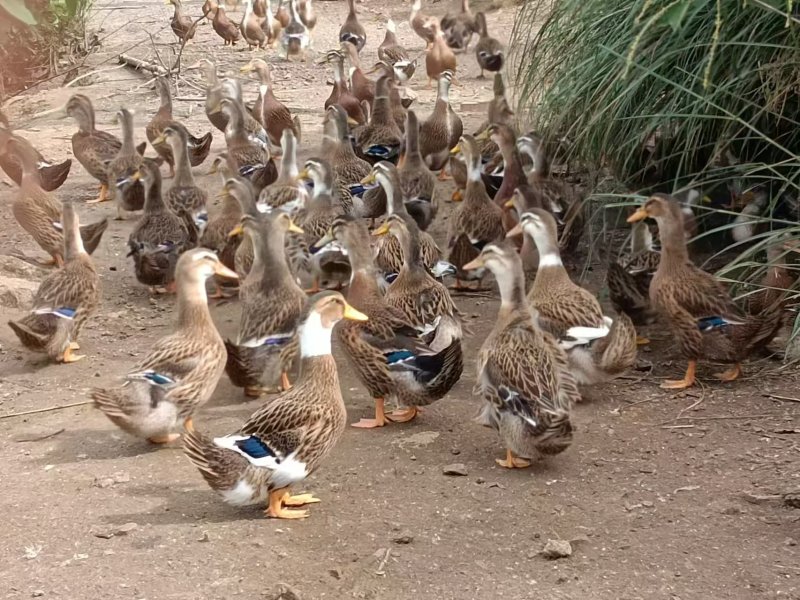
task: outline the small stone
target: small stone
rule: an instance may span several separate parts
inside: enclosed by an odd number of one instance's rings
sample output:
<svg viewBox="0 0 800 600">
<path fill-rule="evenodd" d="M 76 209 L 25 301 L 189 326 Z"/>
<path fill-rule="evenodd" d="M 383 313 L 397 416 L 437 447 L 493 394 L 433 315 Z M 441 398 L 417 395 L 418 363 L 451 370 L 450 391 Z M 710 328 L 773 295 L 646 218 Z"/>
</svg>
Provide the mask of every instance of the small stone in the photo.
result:
<svg viewBox="0 0 800 600">
<path fill-rule="evenodd" d="M 475 481 L 475 483 L 480 485 L 481 484 L 485 483 L 486 480 L 482 477 L 477 477 Z"/>
<path fill-rule="evenodd" d="M 392 540 L 395 544 L 402 545 L 407 545 L 412 543 L 414 538 L 411 534 L 405 534 L 400 536 L 396 537 Z"/>
<path fill-rule="evenodd" d="M 797 546 L 797 541 L 792 538 L 786 538 L 784 541 L 784 545 L 792 547 Z"/>
<path fill-rule="evenodd" d="M 210 539 L 207 531 L 203 531 L 202 535 L 198 538 L 197 537 L 197 542 L 203 543 L 211 541 L 210 540 Z"/>
<path fill-rule="evenodd" d="M 569 557 L 572 555 L 572 547 L 569 541 L 563 540 L 556 540 L 548 539 L 540 555 L 549 560 L 554 560 Z"/>
<path fill-rule="evenodd" d="M 103 489 L 113 486 L 114 482 L 113 478 L 107 477 L 102 478 L 95 478 L 92 484 L 95 488 L 96 487 Z"/>
<path fill-rule="evenodd" d="M 126 472 L 122 471 L 120 472 L 116 472 L 112 477 L 114 483 L 125 483 L 130 482 L 130 474 Z"/>
<path fill-rule="evenodd" d="M 641 504 L 644 507 L 648 508 L 652 508 L 654 505 L 655 504 L 651 501 L 642 501 Z"/>
<path fill-rule="evenodd" d="M 138 528 L 138 524 L 134 522 L 128 522 L 118 527 L 115 531 L 115 535 L 126 535 L 134 531 Z"/>
<path fill-rule="evenodd" d="M 739 515 L 743 513 L 743 511 L 740 507 L 736 506 L 729 506 L 725 508 L 720 512 L 724 515 Z"/>
<path fill-rule="evenodd" d="M 34 597 L 41 597 L 45 596 L 45 592 L 42 590 L 36 590 L 32 592 L 31 596 Z"/>
<path fill-rule="evenodd" d="M 449 476 L 467 476 L 468 472 L 466 466 L 462 463 L 454 463 L 449 465 L 448 465 L 443 468 L 443 474 Z"/>
<path fill-rule="evenodd" d="M 328 569 L 328 574 L 335 579 L 340 580 L 341 580 L 342 576 L 342 570 L 338 568 Z"/>
</svg>

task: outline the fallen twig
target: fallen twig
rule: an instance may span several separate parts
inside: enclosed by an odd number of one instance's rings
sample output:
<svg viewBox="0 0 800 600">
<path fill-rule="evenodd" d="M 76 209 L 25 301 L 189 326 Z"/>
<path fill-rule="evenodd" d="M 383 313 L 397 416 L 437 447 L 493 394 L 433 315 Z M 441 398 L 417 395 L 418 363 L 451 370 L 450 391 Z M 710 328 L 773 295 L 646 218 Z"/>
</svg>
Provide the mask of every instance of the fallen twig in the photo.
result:
<svg viewBox="0 0 800 600">
<path fill-rule="evenodd" d="M 92 399 L 85 401 L 77 402 L 64 405 L 58 405 L 39 409 L 35 409 L 27 411 L 13 413 L 4 415 L 0 415 L 0 420 L 9 418 L 53 411 L 73 407 L 85 405 L 94 403 Z"/>
<path fill-rule="evenodd" d="M 796 398 L 769 393 L 763 393 L 762 396 L 782 401 L 784 401 L 800 403 L 800 398 Z"/>
<path fill-rule="evenodd" d="M 205 101 L 206 97 L 196 96 L 180 96 L 173 98 L 173 100 L 180 101 L 194 102 L 201 101 Z"/>
<path fill-rule="evenodd" d="M 382 576 L 386 574 L 384 570 L 386 564 L 390 556 L 391 550 L 390 548 L 387 548 L 384 556 L 380 562 L 376 571 L 376 574 Z"/>
<path fill-rule="evenodd" d="M 58 430 L 48 434 L 33 437 L 29 438 L 19 438 L 14 441 L 22 443 L 29 442 L 36 442 L 45 440 L 56 436 L 64 432 L 66 428 L 62 428 Z"/>
<path fill-rule="evenodd" d="M 759 415 L 745 415 L 737 416 L 733 415 L 717 416 L 705 416 L 693 417 L 691 416 L 679 417 L 683 419 L 700 421 L 707 420 L 730 420 L 753 419 L 768 418 L 775 415 L 764 414 Z"/>
<path fill-rule="evenodd" d="M 167 75 L 167 70 L 161 66 L 124 54 L 120 54 L 118 58 L 119 62 L 128 66 L 130 66 L 136 69 L 150 72 L 154 74 L 163 76 Z"/>
</svg>

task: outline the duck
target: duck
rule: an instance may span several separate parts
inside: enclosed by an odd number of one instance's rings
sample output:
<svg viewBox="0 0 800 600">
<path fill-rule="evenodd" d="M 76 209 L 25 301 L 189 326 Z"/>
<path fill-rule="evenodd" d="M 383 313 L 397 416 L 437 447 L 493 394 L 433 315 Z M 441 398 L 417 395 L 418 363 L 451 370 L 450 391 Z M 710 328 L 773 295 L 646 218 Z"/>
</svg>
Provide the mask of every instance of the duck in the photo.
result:
<svg viewBox="0 0 800 600">
<path fill-rule="evenodd" d="M 208 308 L 206 292 L 206 280 L 215 274 L 235 278 L 236 274 L 225 267 L 214 253 L 207 249 L 197 248 L 186 252 L 179 258 L 176 267 L 177 297 L 177 317 L 174 331 L 152 344 L 143 359 L 125 377 L 125 383 L 116 389 L 94 388 L 89 394 L 95 406 L 117 426 L 131 435 L 145 439 L 154 444 L 166 444 L 174 441 L 181 436 L 175 430 L 180 422 L 187 431 L 193 430 L 193 415 L 210 398 L 225 368 L 226 355 L 224 343 L 213 322 Z"/>
<path fill-rule="evenodd" d="M 589 291 L 572 282 L 561 260 L 557 238 L 557 223 L 552 214 L 545 209 L 533 208 L 521 215 L 518 225 L 508 233 L 509 237 L 522 232 L 531 237 L 536 245 L 539 255 L 539 263 L 533 285 L 528 295 L 528 301 L 535 311 L 539 326 L 557 339 L 560 346 L 567 351 L 570 367 L 578 384 L 592 385 L 609 380 L 623 373 L 635 364 L 637 352 L 637 335 L 630 318 L 624 313 L 618 314 L 616 320 L 604 315 L 598 299 Z"/>
<path fill-rule="evenodd" d="M 334 83 L 330 94 L 324 105 L 326 110 L 334 105 L 338 105 L 345 109 L 348 117 L 354 121 L 356 125 L 363 125 L 367 120 L 361 102 L 354 96 L 349 87 L 344 75 L 344 56 L 342 52 L 333 50 L 328 52 L 321 62 L 331 64 L 333 69 Z"/>
<path fill-rule="evenodd" d="M 160 100 L 160 107 L 156 113 L 147 125 L 145 131 L 148 140 L 156 151 L 167 163 L 170 169 L 170 178 L 175 176 L 175 158 L 170 145 L 166 140 L 156 143 L 155 140 L 159 138 L 166 127 L 176 122 L 173 117 L 172 108 L 172 100 L 168 79 L 158 76 L 155 80 L 155 84 Z M 186 134 L 187 157 L 191 166 L 200 166 L 208 156 L 213 138 L 212 131 L 199 138 L 193 136 L 181 125 Z"/>
<path fill-rule="evenodd" d="M 244 129 L 251 142 L 259 146 L 266 147 L 269 145 L 269 138 L 265 129 L 261 122 L 249 111 L 245 109 L 242 86 L 240 80 L 233 78 L 226 78 L 221 82 L 222 90 L 222 96 L 228 98 L 237 104 L 241 110 L 243 117 Z"/>
<path fill-rule="evenodd" d="M 261 213 L 257 205 L 255 191 L 250 182 L 243 178 L 234 176 L 225 182 L 225 191 L 234 197 L 240 204 L 242 213 L 258 217 Z M 238 238 L 239 242 L 235 249 L 234 260 L 234 268 L 238 275 L 240 281 L 243 281 L 249 272 L 254 259 L 254 250 L 252 239 L 245 235 L 233 236 L 233 238 Z"/>
<path fill-rule="evenodd" d="M 449 91 L 454 75 L 452 71 L 443 71 L 439 77 L 437 99 L 432 113 L 422 124 L 420 130 L 420 151 L 426 164 L 430 170 L 440 171 L 440 179 L 444 179 L 446 175 L 445 168 L 450 156 L 450 152 L 458 143 L 463 131 L 462 121 L 452 108 L 449 101 Z"/>
<path fill-rule="evenodd" d="M 0 167 L 17 185 L 21 185 L 22 175 L 22 168 L 15 156 L 5 150 L 8 139 L 15 139 L 17 143 L 26 145 L 30 147 L 30 151 L 35 157 L 35 163 L 41 186 L 45 191 L 54 191 L 62 185 L 68 176 L 72 165 L 72 159 L 67 159 L 59 163 L 48 160 L 24 138 L 13 133 L 4 114 L 0 111 Z"/>
<path fill-rule="evenodd" d="M 413 102 L 415 98 L 405 98 L 401 96 L 398 84 L 398 77 L 391 64 L 385 61 L 378 61 L 368 73 L 378 72 L 384 74 L 388 79 L 388 83 L 389 99 L 392 115 L 399 130 L 404 134 L 407 109 Z"/>
<path fill-rule="evenodd" d="M 299 0 L 298 9 L 299 16 L 308 29 L 313 42 L 313 31 L 316 25 L 317 21 L 316 13 L 313 7 L 312 0 Z"/>
<path fill-rule="evenodd" d="M 501 299 L 497 319 L 491 331 L 482 343 L 477 360 L 477 378 L 474 390 L 482 396 L 483 403 L 475 421 L 497 431 L 506 449 L 506 457 L 495 460 L 502 468 L 528 468 L 534 460 L 558 454 L 569 448 L 573 439 L 572 408 L 581 398 L 564 351 L 550 334 L 540 328 L 525 295 L 525 283 L 521 261 L 513 246 L 507 242 L 492 242 L 483 247 L 479 256 L 465 265 L 466 269 L 490 270 L 498 283 Z"/>
<path fill-rule="evenodd" d="M 366 43 L 367 36 L 364 28 L 358 20 L 355 0 L 348 0 L 348 14 L 339 31 L 339 42 L 351 42 L 356 48 L 359 53 L 362 50 Z"/>
<path fill-rule="evenodd" d="M 520 152 L 517 146 L 517 134 L 510 125 L 491 123 L 483 133 L 478 136 L 479 140 L 491 139 L 498 147 L 502 158 L 502 178 L 500 184 L 493 193 L 493 200 L 501 207 L 511 198 L 515 189 L 526 182 Z M 486 175 L 488 170 L 484 168 L 484 172 Z"/>
<path fill-rule="evenodd" d="M 183 211 L 191 215 L 198 231 L 202 232 L 208 222 L 208 215 L 207 206 L 208 196 L 207 192 L 196 184 L 191 168 L 189 145 L 190 134 L 181 124 L 174 122 L 165 127 L 153 143 L 159 145 L 166 143 L 170 148 L 176 166 L 173 180 L 164 197 L 167 207 L 179 215 Z"/>
<path fill-rule="evenodd" d="M 228 164 L 234 172 L 248 179 L 255 188 L 257 192 L 274 182 L 277 178 L 277 169 L 271 157 L 267 146 L 256 143 L 248 134 L 244 127 L 245 115 L 242 105 L 233 99 L 225 97 L 220 100 L 215 110 L 223 112 L 227 115 L 228 123 L 225 132 Z"/>
<path fill-rule="evenodd" d="M 466 51 L 469 47 L 474 33 L 478 33 L 478 29 L 476 19 L 472 14 L 469 4 L 469 0 L 461 0 L 460 13 L 448 12 L 441 20 L 441 27 L 448 47 L 460 51 Z"/>
<path fill-rule="evenodd" d="M 227 17 L 224 6 L 218 5 L 214 13 L 212 20 L 212 26 L 215 31 L 223 40 L 225 46 L 230 45 L 235 46 L 240 37 L 240 31 L 236 24 L 230 21 Z"/>
<path fill-rule="evenodd" d="M 480 78 L 484 78 L 484 71 L 488 71 L 496 73 L 500 71 L 504 64 L 504 49 L 501 43 L 496 39 L 489 35 L 485 15 L 482 11 L 475 14 L 475 23 L 479 39 L 476 45 L 475 50 L 476 59 L 481 70 Z"/>
<path fill-rule="evenodd" d="M 51 258 L 45 262 L 37 261 L 44 266 L 53 266 L 62 267 L 64 263 L 64 232 L 68 233 L 63 224 L 62 205 L 56 197 L 41 187 L 39 170 L 37 168 L 37 154 L 31 145 L 10 137 L 2 151 L 11 155 L 16 163 L 21 165 L 21 180 L 18 194 L 12 205 L 12 213 L 20 225 Z M 108 225 L 108 220 L 104 218 L 96 222 L 80 227 L 82 243 L 89 255 L 97 248 Z"/>
<path fill-rule="evenodd" d="M 432 80 L 438 80 L 444 71 L 450 71 L 455 75 L 457 67 L 456 57 L 452 50 L 447 44 L 438 19 L 432 17 L 429 19 L 430 27 L 434 33 L 434 41 L 427 50 L 426 57 L 426 71 L 428 78 L 428 88 L 432 88 Z"/>
<path fill-rule="evenodd" d="M 417 223 L 421 230 L 425 231 L 436 216 L 438 209 L 438 204 L 435 193 L 436 177 L 427 166 L 420 151 L 419 137 L 420 133 L 420 124 L 414 111 L 408 110 L 405 131 L 405 144 L 404 153 L 398 171 L 400 182 L 400 189 L 405 207 Z"/>
<path fill-rule="evenodd" d="M 205 0 L 201 8 L 204 18 L 211 20 L 214 16 L 218 7 L 218 2 L 215 0 Z"/>
<path fill-rule="evenodd" d="M 197 25 L 189 16 L 184 13 L 183 8 L 182 0 L 168 0 L 168 3 L 174 5 L 174 11 L 172 19 L 170 23 L 173 32 L 181 43 L 185 44 L 194 37 Z"/>
<path fill-rule="evenodd" d="M 295 212 L 298 207 L 303 204 L 308 193 L 301 183 L 297 161 L 297 141 L 291 129 L 285 129 L 281 141 L 282 156 L 280 170 L 275 181 L 261 191 L 258 200 L 259 210 L 269 211 L 269 209 L 278 208 L 290 212 Z"/>
<path fill-rule="evenodd" d="M 627 219 L 630 224 L 649 217 L 656 220 L 662 246 L 661 259 L 650 283 L 649 294 L 652 305 L 667 319 L 687 362 L 686 372 L 681 380 L 667 380 L 660 384 L 663 389 L 686 389 L 696 382 L 696 365 L 702 359 L 733 365 L 715 377 L 724 382 L 734 381 L 742 374 L 741 363 L 754 352 L 765 347 L 776 335 L 783 312 L 782 304 L 777 302 L 759 314 L 744 314 L 734 303 L 722 283 L 713 275 L 698 268 L 688 257 L 681 206 L 674 198 L 665 194 L 654 194 Z"/>
<path fill-rule="evenodd" d="M 115 135 L 97 129 L 95 125 L 95 113 L 91 100 L 83 94 L 75 94 L 68 100 L 65 110 L 65 114 L 75 119 L 80 129 L 71 137 L 73 155 L 89 174 L 100 182 L 100 190 L 98 198 L 87 203 L 98 203 L 108 200 L 108 165 L 117 155 L 121 149 L 122 143 Z M 145 150 L 146 142 L 136 147 L 136 152 L 141 155 Z"/>
<path fill-rule="evenodd" d="M 416 66 L 416 62 L 412 61 L 406 49 L 398 42 L 396 34 L 396 24 L 390 17 L 386 24 L 386 30 L 384 39 L 378 48 L 378 58 L 391 66 L 397 80 L 402 83 L 406 82 L 413 76 Z"/>
<path fill-rule="evenodd" d="M 396 162 L 404 136 L 393 118 L 389 95 L 389 80 L 388 76 L 381 76 L 376 83 L 376 91 L 369 122 L 358 133 L 356 137 L 356 147 L 367 160 L 371 159 L 375 161 L 392 160 Z"/>
<path fill-rule="evenodd" d="M 405 206 L 400 188 L 399 174 L 396 167 L 387 161 L 382 161 L 374 165 L 370 173 L 361 183 L 370 187 L 376 183 L 385 191 L 386 203 L 384 210 L 389 216 L 397 214 L 411 218 Z M 383 235 L 378 239 L 375 250 L 376 264 L 387 280 L 392 279 L 399 273 L 404 263 L 404 256 L 403 245 L 397 236 Z M 422 263 L 427 269 L 432 271 L 442 258 L 442 252 L 430 234 L 419 230 L 418 237 Z M 358 209 L 354 211 L 354 216 L 360 216 Z"/>
<path fill-rule="evenodd" d="M 421 0 L 414 0 L 409 18 L 409 24 L 411 28 L 426 44 L 425 51 L 429 50 L 436 38 L 436 34 L 432 26 L 431 17 L 422 13 L 422 4 Z"/>
<path fill-rule="evenodd" d="M 133 257 L 135 274 L 139 282 L 150 287 L 152 292 L 156 292 L 161 287 L 165 286 L 168 292 L 175 292 L 174 270 L 180 255 L 197 244 L 197 231 L 191 216 L 185 209 L 179 214 L 172 211 L 165 202 L 161 190 L 161 176 L 158 168 L 151 163 L 143 163 L 130 177 L 135 181 L 141 181 L 147 191 L 143 214 L 135 225 L 128 239 L 129 256 Z"/>
<path fill-rule="evenodd" d="M 312 246 L 325 235 L 336 218 L 343 213 L 343 205 L 336 196 L 336 187 L 334 181 L 334 172 L 329 161 L 319 157 L 313 157 L 305 162 L 303 170 L 299 174 L 300 179 L 311 179 L 313 183 L 313 192 L 305 208 L 298 213 L 297 221 L 304 234 L 305 247 L 311 249 L 311 254 L 308 258 L 313 279 L 311 288 L 307 292 L 314 293 L 319 292 L 321 280 L 335 281 L 340 288 L 349 279 L 350 273 L 348 257 L 342 250 L 332 245 L 323 250 L 313 251 Z"/>
<path fill-rule="evenodd" d="M 243 215 L 239 227 L 232 230 L 232 234 L 243 233 L 250 238 L 254 251 L 253 263 L 247 275 L 240 283 L 239 297 L 242 305 L 239 330 L 236 341 L 227 340 L 225 344 L 227 355 L 226 372 L 234 386 L 244 388 L 244 394 L 249 397 L 257 397 L 269 391 L 260 383 L 271 357 L 279 358 L 281 387 L 284 391 L 290 387 L 289 372 L 296 355 L 296 329 L 306 301 L 306 294 L 297 284 L 285 260 L 285 233 L 292 231 L 302 234 L 302 230 L 295 225 L 287 213 L 276 211 L 268 215 Z"/>
<path fill-rule="evenodd" d="M 302 20 L 299 14 L 297 4 L 297 0 L 289 0 L 290 21 L 288 25 L 284 28 L 281 39 L 281 49 L 280 54 L 281 58 L 288 60 L 290 56 L 300 55 L 302 61 L 306 61 L 306 51 L 311 44 L 309 29 Z"/>
<path fill-rule="evenodd" d="M 231 236 L 230 234 L 239 225 L 244 213 L 242 205 L 231 190 L 238 184 L 230 173 L 223 183 L 223 188 L 217 196 L 221 198 L 222 204 L 218 212 L 210 217 L 207 227 L 202 232 L 198 245 L 211 250 L 217 255 L 224 266 L 231 270 L 235 269 L 235 259 L 236 251 L 240 241 L 240 236 Z M 212 281 L 214 292 L 208 297 L 214 299 L 225 298 L 222 285 L 228 281 L 223 278 L 214 277 Z M 242 185 L 249 185 L 245 181 Z"/>
<path fill-rule="evenodd" d="M 334 175 L 335 182 L 343 208 L 348 213 L 352 211 L 354 203 L 351 187 L 359 188 L 362 179 L 368 176 L 371 170 L 371 164 L 356 155 L 349 137 L 348 116 L 343 107 L 339 105 L 332 105 L 326 109 L 324 121 L 324 133 L 323 142 L 320 154 L 324 156 L 330 156 L 331 165 Z M 380 216 L 385 210 L 386 198 L 381 188 L 366 190 L 362 193 L 359 202 L 363 202 L 361 209 L 364 214 Z"/>
<path fill-rule="evenodd" d="M 345 55 L 351 64 L 350 75 L 350 85 L 353 95 L 361 102 L 366 102 L 371 106 L 375 96 L 375 82 L 368 78 L 362 69 L 359 57 L 358 50 L 354 44 L 349 41 L 341 41 L 341 50 Z"/>
<path fill-rule="evenodd" d="M 275 12 L 275 18 L 280 24 L 282 28 L 287 27 L 291 20 L 291 17 L 289 11 L 286 7 L 286 0 L 279 0 L 278 7 Z"/>
<path fill-rule="evenodd" d="M 36 291 L 29 314 L 18 321 L 8 321 L 9 325 L 25 347 L 33 351 L 46 353 L 52 361 L 64 363 L 76 362 L 86 357 L 73 353 L 80 348 L 78 338 L 84 326 L 96 312 L 100 302 L 101 292 L 100 280 L 91 258 L 83 246 L 78 216 L 71 202 L 65 202 L 62 209 L 63 247 L 64 266 L 47 276 Z"/>
<path fill-rule="evenodd" d="M 274 48 L 280 39 L 281 32 L 284 26 L 280 20 L 273 13 L 271 7 L 271 2 L 268 0 L 255 0 L 253 6 L 253 10 L 256 15 L 262 19 L 261 23 L 261 27 L 267 37 L 266 43 L 270 48 Z M 288 26 L 288 18 L 286 24 Z M 288 17 L 288 13 L 285 14 Z"/>
<path fill-rule="evenodd" d="M 215 63 L 208 59 L 202 59 L 188 68 L 190 69 L 199 69 L 206 81 L 206 89 L 205 112 L 208 119 L 212 124 L 216 128 L 224 133 L 227 125 L 227 118 L 223 112 L 215 110 L 224 95 L 223 87 L 218 78 Z"/>
<path fill-rule="evenodd" d="M 335 219 L 326 235 L 317 244 L 323 250 L 331 245 L 343 248 L 349 261 L 352 273 L 347 296 L 348 302 L 369 318 L 363 322 L 346 322 L 339 330 L 339 340 L 359 379 L 375 402 L 374 418 L 362 419 L 352 425 L 358 428 L 382 427 L 392 421 L 403 422 L 416 416 L 418 406 L 426 406 L 446 395 L 460 378 L 463 370 L 463 361 L 460 338 L 453 338 L 451 343 L 437 352 L 419 336 L 419 332 L 402 311 L 387 302 L 377 282 L 379 275 L 372 256 L 369 233 L 365 221 L 342 215 Z M 386 401 L 397 405 L 397 409 L 387 414 L 384 409 Z"/>
<path fill-rule="evenodd" d="M 649 285 L 661 259 L 661 251 L 655 247 L 652 234 L 648 225 L 641 220 L 631 225 L 630 250 L 618 259 L 610 262 L 606 276 L 609 293 L 609 299 L 616 312 L 627 314 L 635 325 L 645 325 L 654 321 L 655 313 L 649 298 Z M 639 344 L 647 343 L 645 338 L 637 338 Z"/>
<path fill-rule="evenodd" d="M 290 495 L 290 486 L 299 483 L 316 470 L 340 439 L 346 426 L 346 410 L 341 392 L 336 363 L 331 353 L 331 340 L 333 327 L 343 319 L 366 320 L 366 316 L 352 308 L 338 292 L 323 292 L 310 299 L 301 319 L 299 330 L 301 374 L 295 385 L 260 408 L 233 434 L 212 439 L 199 432 L 189 431 L 184 441 L 185 452 L 211 488 L 218 492 L 225 502 L 238 506 L 266 502 L 266 517 L 284 519 L 300 519 L 308 517 L 308 510 L 291 508 L 321 501 L 310 494 Z"/>
<path fill-rule="evenodd" d="M 261 59 L 254 59 L 240 69 L 242 73 L 256 72 L 260 78 L 259 98 L 253 108 L 252 114 L 264 128 L 270 143 L 275 147 L 281 147 L 281 139 L 284 131 L 289 128 L 298 142 L 301 138 L 301 127 L 299 117 L 292 115 L 288 108 L 275 97 L 271 79 L 270 69 L 267 63 Z"/>
<path fill-rule="evenodd" d="M 583 198 L 575 187 L 553 177 L 550 172 L 550 164 L 543 140 L 537 133 L 533 132 L 518 138 L 517 145 L 519 151 L 528 155 L 533 163 L 533 167 L 527 178 L 528 183 L 542 199 L 544 206 L 552 212 L 559 224 L 559 245 L 563 251 L 570 252 L 576 248 L 583 234 L 585 219 L 583 212 Z"/>
<path fill-rule="evenodd" d="M 267 35 L 263 28 L 265 19 L 254 12 L 253 7 L 253 0 L 246 0 L 244 12 L 239 27 L 242 37 L 251 51 L 255 48 L 264 48 L 267 42 Z"/>
<path fill-rule="evenodd" d="M 793 273 L 788 267 L 786 258 L 787 252 L 794 249 L 783 244 L 774 244 L 767 245 L 765 271 L 759 283 L 760 289 L 748 296 L 746 302 L 746 313 L 751 314 L 759 314 L 770 309 L 775 303 L 785 307 L 787 303 L 787 291 L 792 288 L 796 279 Z M 783 324 L 783 318 L 780 322 L 776 323 L 776 327 L 780 328 Z"/>
<path fill-rule="evenodd" d="M 487 273 L 487 269 L 474 268 L 467 270 L 463 266 L 476 259 L 487 244 L 502 241 L 506 233 L 503 223 L 503 210 L 492 201 L 487 192 L 481 176 L 481 158 L 477 142 L 473 136 L 465 134 L 460 139 L 459 143 L 453 151 L 463 154 L 465 162 L 468 166 L 468 180 L 462 202 L 457 206 L 449 222 L 448 244 L 450 248 L 448 260 L 457 270 L 455 288 L 460 290 L 462 281 L 477 281 L 477 289 L 481 289 L 483 280 Z"/>
<path fill-rule="evenodd" d="M 110 192 L 110 199 L 116 199 L 117 213 L 117 218 L 122 219 L 128 212 L 143 210 L 145 190 L 142 184 L 129 176 L 144 163 L 145 159 L 135 150 L 134 137 L 133 112 L 123 108 L 116 113 L 116 120 L 122 127 L 122 145 L 116 156 L 108 165 L 108 188 Z"/>
<path fill-rule="evenodd" d="M 460 342 L 463 337 L 461 317 L 446 287 L 440 282 L 436 280 L 422 261 L 418 226 L 408 214 L 396 213 L 389 216 L 380 227 L 373 231 L 373 236 L 382 236 L 390 234 L 399 240 L 403 248 L 403 264 L 397 276 L 388 287 L 384 297 L 387 304 L 401 311 L 413 328 L 432 350 L 437 353 L 457 342 L 460 351 Z M 416 407 L 412 406 L 407 409 L 406 420 L 414 418 L 417 413 Z"/>
</svg>

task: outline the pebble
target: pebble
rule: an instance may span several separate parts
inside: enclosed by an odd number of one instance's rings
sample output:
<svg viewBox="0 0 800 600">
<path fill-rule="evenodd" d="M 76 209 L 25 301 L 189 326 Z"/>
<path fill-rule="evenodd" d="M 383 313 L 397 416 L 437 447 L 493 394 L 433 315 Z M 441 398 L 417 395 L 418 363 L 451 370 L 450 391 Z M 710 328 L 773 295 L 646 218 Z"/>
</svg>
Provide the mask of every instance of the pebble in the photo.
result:
<svg viewBox="0 0 800 600">
<path fill-rule="evenodd" d="M 450 476 L 467 476 L 468 472 L 466 466 L 462 463 L 452 463 L 454 464 L 446 465 L 443 469 L 443 474 Z"/>
<path fill-rule="evenodd" d="M 31 596 L 34 597 L 41 597 L 45 596 L 45 592 L 42 590 L 36 590 L 32 592 Z"/>
<path fill-rule="evenodd" d="M 563 540 L 556 540 L 548 539 L 543 549 L 540 553 L 543 557 L 549 560 L 557 560 L 555 559 L 570 557 L 572 554 L 572 547 L 569 541 Z"/>
<path fill-rule="evenodd" d="M 395 544 L 402 545 L 407 545 L 413 542 L 414 538 L 411 534 L 405 534 L 400 536 L 396 537 L 392 540 Z"/>
</svg>

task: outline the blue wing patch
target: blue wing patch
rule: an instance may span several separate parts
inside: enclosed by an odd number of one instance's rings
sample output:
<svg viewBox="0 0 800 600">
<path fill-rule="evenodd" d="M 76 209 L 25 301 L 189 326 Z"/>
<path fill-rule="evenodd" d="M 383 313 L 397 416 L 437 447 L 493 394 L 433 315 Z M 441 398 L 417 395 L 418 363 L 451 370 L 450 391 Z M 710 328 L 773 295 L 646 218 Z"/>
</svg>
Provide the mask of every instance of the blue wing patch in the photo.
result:
<svg viewBox="0 0 800 600">
<path fill-rule="evenodd" d="M 388 160 L 395 157 L 399 154 L 399 146 L 372 145 L 366 150 L 365 154 L 369 156 L 379 158 L 383 160 Z"/>
<path fill-rule="evenodd" d="M 69 320 L 75 319 L 74 318 L 77 310 L 69 307 L 58 307 L 56 308 L 45 308 L 37 309 L 33 311 L 36 314 L 44 315 L 47 314 L 53 315 L 57 317 Z"/>
<path fill-rule="evenodd" d="M 698 329 L 703 332 L 707 332 L 716 329 L 720 329 L 730 325 L 737 325 L 742 323 L 729 320 L 721 316 L 710 316 L 697 319 Z"/>
<path fill-rule="evenodd" d="M 248 438 L 234 442 L 235 446 L 244 453 L 255 459 L 270 457 L 276 457 L 276 454 L 260 439 L 254 436 L 247 437 Z"/>
<path fill-rule="evenodd" d="M 414 359 L 414 354 L 408 350 L 402 349 L 404 350 L 396 350 L 385 353 L 384 354 L 387 364 L 391 365 L 396 363 Z"/>
</svg>

